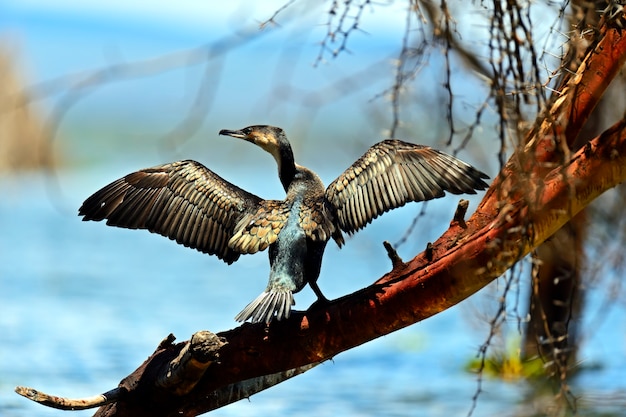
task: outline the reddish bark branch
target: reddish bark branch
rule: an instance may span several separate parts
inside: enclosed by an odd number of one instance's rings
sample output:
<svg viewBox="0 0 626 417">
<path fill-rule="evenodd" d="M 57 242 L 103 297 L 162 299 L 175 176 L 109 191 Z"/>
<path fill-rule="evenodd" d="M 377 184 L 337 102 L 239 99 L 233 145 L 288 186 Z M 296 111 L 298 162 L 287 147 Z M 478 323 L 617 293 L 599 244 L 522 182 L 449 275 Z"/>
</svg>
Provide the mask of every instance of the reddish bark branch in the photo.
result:
<svg viewBox="0 0 626 417">
<path fill-rule="evenodd" d="M 532 131 L 528 134 L 526 150 L 527 156 L 527 164 L 525 168 L 529 170 L 536 166 L 537 162 L 541 163 L 552 162 L 565 162 L 569 157 L 568 149 L 572 147 L 578 134 L 610 84 L 626 61 L 626 35 L 623 30 L 603 27 L 602 34 L 595 43 L 590 46 L 585 58 L 576 73 L 566 78 L 563 84 L 553 98 L 551 105 Z"/>
<path fill-rule="evenodd" d="M 567 125 L 565 127 L 565 135 L 568 145 L 571 147 L 582 128 L 610 84 L 626 61 L 626 38 L 623 29 L 608 28 L 604 27 L 600 36 L 600 41 L 592 48 L 583 64 L 578 70 L 575 76 L 571 78 L 568 84 L 568 88 L 573 90 L 573 97 L 571 101 L 571 110 L 564 114 L 569 116 Z"/>
</svg>

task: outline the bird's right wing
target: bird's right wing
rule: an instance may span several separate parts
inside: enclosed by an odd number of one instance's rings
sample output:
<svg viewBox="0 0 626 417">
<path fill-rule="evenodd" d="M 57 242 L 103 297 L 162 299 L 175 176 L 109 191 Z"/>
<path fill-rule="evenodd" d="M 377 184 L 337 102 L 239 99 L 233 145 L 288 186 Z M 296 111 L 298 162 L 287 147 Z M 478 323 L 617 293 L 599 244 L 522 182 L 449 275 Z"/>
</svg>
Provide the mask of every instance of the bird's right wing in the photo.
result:
<svg viewBox="0 0 626 417">
<path fill-rule="evenodd" d="M 263 200 L 225 180 L 198 162 L 187 160 L 162 165 L 134 172 L 109 184 L 89 197 L 79 209 L 79 215 L 83 216 L 84 221 L 89 220 L 100 221 L 107 218 L 107 225 L 133 229 L 144 229 L 163 235 L 185 246 L 216 256 L 228 263 L 236 261 L 241 253 L 248 253 L 229 246 L 229 241 L 236 231 L 236 226 L 244 217 L 257 213 Z"/>
</svg>

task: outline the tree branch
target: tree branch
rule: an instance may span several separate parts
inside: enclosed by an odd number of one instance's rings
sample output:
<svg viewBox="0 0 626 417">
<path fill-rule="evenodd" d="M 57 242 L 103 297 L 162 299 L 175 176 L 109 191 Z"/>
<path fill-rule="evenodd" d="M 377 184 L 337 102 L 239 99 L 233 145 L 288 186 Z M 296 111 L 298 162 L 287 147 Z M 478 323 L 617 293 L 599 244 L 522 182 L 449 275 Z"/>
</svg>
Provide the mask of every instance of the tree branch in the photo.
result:
<svg viewBox="0 0 626 417">
<path fill-rule="evenodd" d="M 529 161 L 533 166 L 537 162 L 563 162 L 555 157 L 562 154 L 567 160 L 569 151 L 583 126 L 605 92 L 611 82 L 626 62 L 626 35 L 623 30 L 604 27 L 601 35 L 596 42 L 589 46 L 585 59 L 579 67 L 576 73 L 565 79 L 553 98 L 551 107 L 547 109 L 547 114 L 535 124 L 535 129 L 529 133 L 526 147 L 537 149 Z"/>
<path fill-rule="evenodd" d="M 118 401 L 120 398 L 121 388 L 116 388 L 103 394 L 96 395 L 91 397 L 76 399 L 71 399 L 50 395 L 31 388 L 19 386 L 15 388 L 15 392 L 33 401 L 49 407 L 64 410 L 81 410 L 94 408 L 103 406 L 112 402 Z"/>
</svg>

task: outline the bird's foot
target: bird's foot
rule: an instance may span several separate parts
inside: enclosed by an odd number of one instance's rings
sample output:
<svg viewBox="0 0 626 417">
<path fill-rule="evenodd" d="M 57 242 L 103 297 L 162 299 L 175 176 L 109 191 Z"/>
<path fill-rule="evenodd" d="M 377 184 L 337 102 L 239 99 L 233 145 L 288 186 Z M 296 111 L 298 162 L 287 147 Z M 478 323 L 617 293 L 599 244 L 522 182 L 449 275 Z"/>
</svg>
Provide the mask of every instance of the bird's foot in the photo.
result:
<svg viewBox="0 0 626 417">
<path fill-rule="evenodd" d="M 318 294 L 318 298 L 317 300 L 313 302 L 309 308 L 315 308 L 327 305 L 327 304 L 331 303 L 331 300 L 322 295 L 321 298 Z"/>
<path fill-rule="evenodd" d="M 324 296 L 316 282 L 310 282 L 309 284 L 311 288 L 315 294 L 318 298 L 313 304 L 314 305 L 319 303 L 324 304 L 326 304 L 330 302 L 330 300 Z"/>
</svg>

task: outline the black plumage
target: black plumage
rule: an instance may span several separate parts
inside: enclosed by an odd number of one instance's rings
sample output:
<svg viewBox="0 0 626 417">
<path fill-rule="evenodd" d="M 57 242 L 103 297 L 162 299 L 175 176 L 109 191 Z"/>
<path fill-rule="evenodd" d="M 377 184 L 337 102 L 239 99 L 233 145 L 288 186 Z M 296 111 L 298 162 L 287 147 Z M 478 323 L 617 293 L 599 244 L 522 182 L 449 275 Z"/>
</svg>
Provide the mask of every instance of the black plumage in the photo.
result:
<svg viewBox="0 0 626 417">
<path fill-rule="evenodd" d="M 175 162 L 137 171 L 113 182 L 89 197 L 78 211 L 84 220 L 107 220 L 108 225 L 136 229 L 145 229 L 172 239 L 181 244 L 218 257 L 229 264 L 237 260 L 241 254 L 251 254 L 269 248 L 270 276 L 267 288 L 235 318 L 240 321 L 269 322 L 274 316 L 278 319 L 287 318 L 294 303 L 293 294 L 299 291 L 308 283 L 319 298 L 325 300 L 317 284 L 325 245 L 331 238 L 340 246 L 344 243 L 342 232 L 351 234 L 361 229 L 383 213 L 413 201 L 424 201 L 443 196 L 446 191 L 454 194 L 469 193 L 485 189 L 488 176 L 454 157 L 428 147 L 395 140 L 385 140 L 376 144 L 326 188 L 315 173 L 295 163 L 292 150 L 283 130 L 272 126 L 251 126 L 240 130 L 222 130 L 219 134 L 247 140 L 259 146 L 274 156 L 278 166 L 280 180 L 287 194 L 285 200 L 265 200 L 228 182 L 198 162 L 188 160 Z"/>
</svg>

